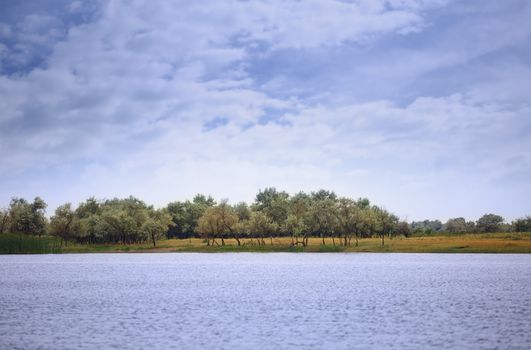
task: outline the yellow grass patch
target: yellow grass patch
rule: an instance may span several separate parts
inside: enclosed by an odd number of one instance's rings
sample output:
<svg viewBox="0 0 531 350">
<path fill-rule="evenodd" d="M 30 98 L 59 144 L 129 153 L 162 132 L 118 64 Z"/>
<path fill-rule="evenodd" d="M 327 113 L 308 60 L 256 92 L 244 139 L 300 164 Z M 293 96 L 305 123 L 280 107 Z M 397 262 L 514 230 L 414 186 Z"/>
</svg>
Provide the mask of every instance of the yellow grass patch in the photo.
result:
<svg viewBox="0 0 531 350">
<path fill-rule="evenodd" d="M 417 237 L 386 239 L 383 247 L 379 238 L 359 239 L 359 247 L 355 247 L 355 240 L 351 241 L 352 245 L 347 247 L 339 246 L 339 239 L 326 238 L 324 247 L 321 238 L 315 237 L 310 238 L 307 247 L 298 246 L 291 247 L 291 237 L 273 238 L 272 243 L 270 238 L 264 238 L 265 245 L 258 245 L 257 240 L 245 239 L 241 241 L 243 246 L 238 246 L 235 239 L 225 239 L 225 247 L 215 245 L 208 247 L 204 241 L 199 238 L 160 240 L 155 248 L 151 244 L 111 245 L 75 245 L 64 248 L 64 252 L 166 252 L 187 251 L 208 252 L 239 251 L 258 251 L 263 252 L 286 251 L 300 251 L 313 252 L 326 251 L 355 252 L 376 252 L 451 253 L 531 253 L 531 234 L 525 233 L 497 233 L 495 234 L 477 234 Z M 221 246 L 221 239 L 216 242 Z"/>
</svg>

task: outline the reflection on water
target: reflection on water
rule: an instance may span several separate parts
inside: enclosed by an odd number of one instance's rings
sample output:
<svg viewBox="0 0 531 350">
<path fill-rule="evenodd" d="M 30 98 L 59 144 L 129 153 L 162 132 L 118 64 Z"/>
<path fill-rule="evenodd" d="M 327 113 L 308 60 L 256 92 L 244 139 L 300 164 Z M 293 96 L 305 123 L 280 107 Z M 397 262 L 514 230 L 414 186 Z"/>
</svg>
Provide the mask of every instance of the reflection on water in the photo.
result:
<svg viewBox="0 0 531 350">
<path fill-rule="evenodd" d="M 116 254 L 0 256 L 0 349 L 82 349 L 109 348 L 142 349 L 151 347 L 185 349 L 195 348 L 232 349 L 327 348 L 331 349 L 402 348 L 531 348 L 531 255 L 360 254 Z"/>
</svg>

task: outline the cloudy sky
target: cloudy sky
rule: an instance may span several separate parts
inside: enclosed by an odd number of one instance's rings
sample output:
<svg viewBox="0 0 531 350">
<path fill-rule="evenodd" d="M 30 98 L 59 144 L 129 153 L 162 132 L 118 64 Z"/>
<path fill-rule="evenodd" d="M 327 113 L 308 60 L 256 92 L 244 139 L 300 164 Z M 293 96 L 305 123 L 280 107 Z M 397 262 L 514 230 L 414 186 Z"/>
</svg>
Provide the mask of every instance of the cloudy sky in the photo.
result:
<svg viewBox="0 0 531 350">
<path fill-rule="evenodd" d="M 363 196 L 408 220 L 462 216 L 472 219 L 491 211 L 510 219 L 531 213 L 531 2 L 524 0 L 413 0 L 123 1 L 36 1 L 2 0 L 0 15 L 0 206 L 7 206 L 11 197 L 42 197 L 50 204 L 49 212 L 62 202 L 76 203 L 92 195 L 101 198 L 133 195 L 157 206 L 191 197 L 198 191 L 234 201 L 252 201 L 257 190 L 271 185 L 291 193 L 326 188 L 354 198 Z"/>
</svg>

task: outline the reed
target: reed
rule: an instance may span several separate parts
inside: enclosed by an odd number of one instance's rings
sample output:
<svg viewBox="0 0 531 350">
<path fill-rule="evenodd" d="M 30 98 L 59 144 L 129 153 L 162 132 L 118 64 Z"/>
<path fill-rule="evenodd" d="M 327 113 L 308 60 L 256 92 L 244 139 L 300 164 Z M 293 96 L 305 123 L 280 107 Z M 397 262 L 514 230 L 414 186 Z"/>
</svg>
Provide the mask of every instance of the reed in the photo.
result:
<svg viewBox="0 0 531 350">
<path fill-rule="evenodd" d="M 57 238 L 51 237 L 40 237 L 17 234 L 0 234 L 0 254 L 39 254 L 60 253 L 62 250 L 60 246 L 60 242 Z"/>
</svg>

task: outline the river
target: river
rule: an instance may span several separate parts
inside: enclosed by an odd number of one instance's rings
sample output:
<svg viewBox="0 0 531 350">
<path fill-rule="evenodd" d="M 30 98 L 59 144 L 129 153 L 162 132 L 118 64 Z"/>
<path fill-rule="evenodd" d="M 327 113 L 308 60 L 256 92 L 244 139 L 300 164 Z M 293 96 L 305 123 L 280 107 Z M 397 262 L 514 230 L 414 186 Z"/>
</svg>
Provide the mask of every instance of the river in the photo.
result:
<svg viewBox="0 0 531 350">
<path fill-rule="evenodd" d="M 5 349 L 288 349 L 494 349 L 531 349 L 531 255 L 445 254 L 239 253 L 200 254 L 196 253 L 166 253 L 162 254 L 75 254 L 53 255 L 0 255 L 0 348 Z"/>
</svg>

